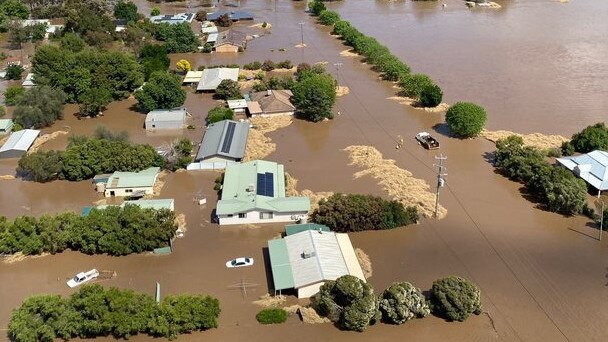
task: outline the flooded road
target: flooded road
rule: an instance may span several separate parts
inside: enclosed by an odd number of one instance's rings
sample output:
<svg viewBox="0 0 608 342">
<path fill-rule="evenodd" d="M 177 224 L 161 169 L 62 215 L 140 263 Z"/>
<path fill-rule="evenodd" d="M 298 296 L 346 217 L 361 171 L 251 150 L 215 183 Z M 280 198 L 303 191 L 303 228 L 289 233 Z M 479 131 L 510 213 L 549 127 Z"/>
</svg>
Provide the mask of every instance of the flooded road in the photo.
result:
<svg viewBox="0 0 608 342">
<path fill-rule="evenodd" d="M 6 326 L 11 310 L 27 296 L 38 293 L 71 294 L 64 281 L 78 271 L 94 268 L 116 271 L 119 276 L 102 284 L 153 293 L 155 282 L 160 281 L 163 295 L 185 292 L 208 293 L 221 299 L 220 329 L 182 336 L 178 340 L 267 341 L 289 338 L 295 341 L 388 341 L 405 340 L 428 341 L 601 341 L 608 332 L 606 280 L 608 252 L 605 241 L 598 242 L 593 224 L 583 217 L 567 218 L 538 209 L 521 195 L 518 185 L 497 174 L 486 158 L 495 146 L 482 139 L 460 141 L 441 135 L 442 152 L 448 156 L 448 185 L 439 197 L 449 214 L 441 221 L 424 220 L 418 225 L 390 231 L 350 234 L 354 246 L 363 249 L 372 259 L 374 271 L 370 281 L 377 293 L 395 281 L 409 281 L 426 291 L 437 277 L 454 274 L 470 278 L 480 286 L 485 313 L 462 323 L 448 323 L 432 317 L 398 326 L 378 325 L 361 334 L 341 331 L 330 325 L 304 325 L 292 317 L 283 326 L 259 326 L 254 317 L 259 308 L 250 302 L 269 290 L 263 247 L 282 230 L 280 226 L 218 228 L 208 222 L 216 200 L 212 188 L 216 172 L 180 172 L 168 176 L 160 198 L 175 198 L 176 213 L 184 213 L 189 227 L 185 237 L 176 241 L 174 254 L 160 257 L 141 255 L 123 257 L 91 256 L 70 252 L 0 266 L 0 290 L 0 326 Z M 573 66 L 585 55 L 590 56 L 607 46 L 605 37 L 598 37 L 606 23 L 598 15 L 607 8 L 602 1 L 563 4 L 546 1 L 502 1 L 503 10 L 470 11 L 459 1 L 449 1 L 446 11 L 433 3 L 347 1 L 329 4 L 358 27 L 387 45 L 416 71 L 428 73 L 440 82 L 449 102 L 467 98 L 488 108 L 490 129 L 569 134 L 605 117 L 606 101 L 605 58 L 586 59 L 593 67 Z M 238 55 L 190 54 L 172 56 L 173 61 L 186 57 L 196 65 L 291 59 L 294 63 L 324 61 L 351 93 L 339 99 L 335 110 L 342 113 L 332 121 L 313 124 L 297 120 L 292 125 L 269 134 L 278 149 L 268 159 L 286 164 L 286 171 L 299 180 L 298 189 L 384 194 L 371 177 L 352 179 L 355 171 L 343 149 L 351 145 L 372 145 L 402 168 L 434 185 L 434 152 L 426 152 L 410 137 L 443 121 L 440 114 L 431 114 L 387 100 L 396 90 L 353 57 L 339 56 L 346 47 L 303 13 L 304 2 L 279 2 L 275 13 L 271 1 L 241 1 L 241 6 L 256 13 L 256 22 L 267 21 L 274 26 L 270 34 L 251 41 L 246 52 Z M 78 209 L 98 199 L 89 183 L 55 182 L 43 185 L 15 180 L 4 180 L 0 194 L 0 213 L 9 216 Z M 143 115 L 130 110 L 132 99 L 112 104 L 103 118 L 80 120 L 68 116 L 46 132 L 69 126 L 72 133 L 90 134 L 97 123 L 128 130 L 133 141 L 161 144 L 168 138 L 147 135 L 142 127 Z M 594 37 L 598 44 L 586 50 L 572 50 L 573 60 L 556 70 L 553 46 L 564 46 L 578 34 L 578 43 Z M 189 93 L 186 104 L 196 123 L 216 103 L 207 95 Z M 224 261 L 245 254 L 257 260 L 252 268 L 226 270 Z M 253 284 L 246 298 L 231 286 L 243 280 Z M 301 39 L 299 22 L 304 22 L 305 49 L 293 48 Z M 182 132 L 198 142 L 203 132 L 197 123 L 197 130 Z M 574 33 L 565 33 L 569 15 L 583 19 L 572 23 Z M 200 208 L 193 199 L 203 193 L 209 204 Z M 66 142 L 62 136 L 46 148 L 63 148 Z M 398 135 L 405 139 L 404 149 L 394 149 Z M 15 161 L 1 161 L 0 167 L 10 169 Z M 246 31 L 251 22 L 237 25 Z M 343 62 L 338 72 L 332 65 Z M 144 335 L 132 340 L 150 340 Z"/>
</svg>

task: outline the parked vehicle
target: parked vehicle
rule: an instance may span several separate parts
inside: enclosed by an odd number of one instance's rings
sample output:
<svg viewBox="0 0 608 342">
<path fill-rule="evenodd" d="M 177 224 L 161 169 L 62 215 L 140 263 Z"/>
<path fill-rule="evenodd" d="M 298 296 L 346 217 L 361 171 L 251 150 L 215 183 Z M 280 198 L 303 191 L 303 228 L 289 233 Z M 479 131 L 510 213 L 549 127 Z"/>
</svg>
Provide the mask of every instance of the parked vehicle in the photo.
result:
<svg viewBox="0 0 608 342">
<path fill-rule="evenodd" d="M 253 265 L 254 261 L 253 258 L 249 257 L 240 257 L 226 262 L 226 267 L 231 268 L 244 267 Z"/>
<path fill-rule="evenodd" d="M 67 284 L 70 288 L 73 288 L 82 284 L 98 277 L 100 273 L 95 269 L 93 269 L 87 272 L 81 272 L 79 273 L 73 278 L 68 281 Z"/>
<path fill-rule="evenodd" d="M 441 146 L 439 146 L 439 142 L 434 138 L 427 132 L 421 132 L 417 134 L 416 133 L 415 139 L 425 148 L 430 150 L 433 149 L 437 149 Z"/>
</svg>

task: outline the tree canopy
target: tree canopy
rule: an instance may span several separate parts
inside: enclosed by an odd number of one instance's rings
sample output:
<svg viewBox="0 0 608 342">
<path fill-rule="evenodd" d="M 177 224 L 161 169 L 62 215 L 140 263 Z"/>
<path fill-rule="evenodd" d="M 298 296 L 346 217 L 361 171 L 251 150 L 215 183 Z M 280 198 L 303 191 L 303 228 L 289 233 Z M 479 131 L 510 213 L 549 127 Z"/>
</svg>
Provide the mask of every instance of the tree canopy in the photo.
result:
<svg viewBox="0 0 608 342">
<path fill-rule="evenodd" d="M 138 11 L 137 13 L 138 8 L 137 8 L 136 4 L 131 1 L 119 0 L 114 7 L 114 18 L 126 20 L 129 22 L 134 22 L 138 20 L 139 16 Z"/>
<path fill-rule="evenodd" d="M 155 35 L 155 39 L 165 42 L 165 45 L 168 52 L 173 53 L 178 53 L 195 52 L 197 49 L 200 42 L 193 32 L 189 23 L 171 24 L 165 23 L 157 24 Z"/>
<path fill-rule="evenodd" d="M 336 91 L 335 82 L 332 76 L 326 73 L 322 74 L 311 73 L 309 76 L 299 80 L 292 88 L 293 96 L 293 101 L 297 109 L 305 119 L 315 122 L 320 121 L 326 118 L 330 119 L 333 118 L 332 108 L 336 99 Z"/>
<path fill-rule="evenodd" d="M 214 123 L 217 122 L 224 120 L 229 120 L 233 119 L 234 113 L 235 112 L 231 109 L 220 105 L 215 107 L 208 112 L 207 118 L 206 120 L 208 124 Z"/>
<path fill-rule="evenodd" d="M 451 106 L 446 113 L 445 120 L 452 133 L 456 136 L 465 138 L 474 137 L 478 135 L 484 127 L 487 120 L 487 116 L 484 108 L 473 103 L 465 102 L 458 102 Z"/>
<path fill-rule="evenodd" d="M 580 153 L 587 153 L 596 150 L 608 150 L 608 129 L 604 123 L 598 123 L 587 127 L 580 132 L 573 135 L 570 143 L 571 143 L 574 148 L 574 150 Z"/>
<path fill-rule="evenodd" d="M 384 321 L 394 324 L 402 324 L 414 318 L 422 318 L 430 314 L 430 309 L 422 292 L 417 288 L 408 282 L 398 282 L 393 284 L 383 292 L 379 298 L 379 308 L 382 313 Z"/>
<path fill-rule="evenodd" d="M 167 71 L 170 65 L 170 60 L 168 56 L 167 49 L 164 45 L 152 44 L 147 44 L 142 47 L 139 57 L 140 62 L 143 68 L 144 75 L 146 80 L 148 80 L 152 73 L 156 71 Z"/>
<path fill-rule="evenodd" d="M 63 118 L 64 103 L 66 96 L 61 90 L 54 89 L 48 86 L 39 86 L 28 89 L 18 101 L 14 114 L 14 121 L 24 127 L 44 128 L 51 125 L 57 120 Z"/>
<path fill-rule="evenodd" d="M 464 321 L 472 314 L 478 315 L 482 312 L 481 301 L 481 294 L 479 289 L 475 284 L 468 280 L 457 276 L 444 277 L 433 282 L 430 302 L 433 313 L 450 321 Z"/>
<path fill-rule="evenodd" d="M 143 87 L 143 88 L 135 93 L 139 108 L 144 112 L 148 112 L 157 109 L 170 109 L 182 106 L 184 104 L 186 97 L 186 93 L 181 87 L 181 82 L 177 76 L 164 72 L 159 71 L 152 74 L 148 82 Z"/>
<path fill-rule="evenodd" d="M 226 79 L 221 81 L 216 90 L 215 95 L 220 99 L 227 100 L 240 99 L 243 97 L 240 91 L 240 86 L 238 82 L 228 79 Z"/>
</svg>

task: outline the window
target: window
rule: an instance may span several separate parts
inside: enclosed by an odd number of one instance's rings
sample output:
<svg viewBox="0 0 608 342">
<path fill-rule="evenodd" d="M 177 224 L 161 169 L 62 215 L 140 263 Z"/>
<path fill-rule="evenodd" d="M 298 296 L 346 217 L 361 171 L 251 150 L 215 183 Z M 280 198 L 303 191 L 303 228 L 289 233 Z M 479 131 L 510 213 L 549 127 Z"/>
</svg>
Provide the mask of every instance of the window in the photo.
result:
<svg viewBox="0 0 608 342">
<path fill-rule="evenodd" d="M 260 219 L 272 219 L 273 217 L 273 213 L 271 212 L 260 212 Z"/>
<path fill-rule="evenodd" d="M 240 218 L 245 218 L 247 217 L 247 213 L 239 213 L 238 216 Z"/>
<path fill-rule="evenodd" d="M 228 214 L 227 217 L 230 218 L 234 216 L 233 214 Z"/>
<path fill-rule="evenodd" d="M 131 189 L 127 189 L 126 188 L 125 193 L 131 193 L 134 191 Z"/>
</svg>

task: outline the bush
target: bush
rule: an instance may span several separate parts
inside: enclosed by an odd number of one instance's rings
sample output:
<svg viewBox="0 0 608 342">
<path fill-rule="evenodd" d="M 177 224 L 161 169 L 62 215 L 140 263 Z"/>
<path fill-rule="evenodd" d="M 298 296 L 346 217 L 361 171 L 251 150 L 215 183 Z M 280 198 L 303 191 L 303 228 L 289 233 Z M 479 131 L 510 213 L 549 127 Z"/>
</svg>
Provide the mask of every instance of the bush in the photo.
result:
<svg viewBox="0 0 608 342">
<path fill-rule="evenodd" d="M 275 69 L 275 64 L 274 62 L 270 60 L 265 60 L 267 61 L 264 61 L 261 67 L 262 70 L 267 72 Z"/>
<path fill-rule="evenodd" d="M 477 136 L 481 131 L 484 128 L 487 118 L 486 112 L 482 107 L 472 103 L 464 102 L 458 102 L 449 108 L 446 114 L 445 120 L 452 133 L 456 136 L 466 138 Z"/>
<path fill-rule="evenodd" d="M 394 324 L 402 324 L 414 318 L 421 318 L 426 316 L 430 313 L 430 309 L 422 292 L 411 284 L 407 282 L 402 282 L 393 284 L 382 293 L 379 299 L 379 307 L 383 317 L 384 321 Z"/>
<path fill-rule="evenodd" d="M 4 117 L 6 114 L 6 107 L 1 105 L 0 106 L 0 118 Z"/>
<path fill-rule="evenodd" d="M 256 315 L 256 319 L 259 323 L 264 324 L 278 324 L 283 323 L 287 320 L 288 314 L 284 309 L 280 308 L 267 308 L 262 310 Z"/>
<path fill-rule="evenodd" d="M 22 76 L 24 69 L 21 65 L 15 64 L 9 64 L 6 68 L 6 74 L 5 79 L 10 80 L 20 80 Z"/>
<path fill-rule="evenodd" d="M 293 68 L 293 65 L 291 61 L 289 60 L 285 60 L 280 62 L 276 65 L 276 68 L 281 69 L 289 69 Z"/>
<path fill-rule="evenodd" d="M 14 342 L 66 340 L 73 338 L 91 338 L 111 335 L 117 338 L 128 338 L 139 333 L 146 333 L 152 336 L 174 339 L 180 334 L 198 330 L 205 330 L 217 327 L 217 318 L 220 312 L 219 301 L 213 297 L 201 295 L 189 295 L 167 296 L 158 306 L 152 296 L 130 290 L 120 290 L 116 288 L 105 289 L 100 285 L 84 285 L 67 299 L 62 298 L 58 295 L 38 295 L 26 299 L 23 304 L 12 312 L 9 324 L 8 336 Z"/>
<path fill-rule="evenodd" d="M 96 117 L 105 110 L 108 104 L 112 102 L 112 97 L 111 93 L 108 89 L 104 88 L 91 88 L 81 95 L 79 99 L 80 104 L 79 108 L 79 112 L 81 116 Z"/>
<path fill-rule="evenodd" d="M 228 79 L 223 79 L 220 83 L 216 89 L 215 94 L 217 98 L 225 100 L 241 99 L 243 97 L 240 91 L 240 87 L 239 82 Z"/>
<path fill-rule="evenodd" d="M 148 112 L 157 109 L 170 109 L 182 106 L 184 104 L 186 97 L 186 92 L 182 89 L 180 79 L 175 75 L 170 74 L 166 72 L 159 71 L 152 74 L 149 81 L 143 86 L 143 88 L 135 93 L 135 98 L 137 99 L 139 108 L 144 112 Z"/>
<path fill-rule="evenodd" d="M 431 294 L 431 308 L 434 314 L 451 321 L 464 321 L 472 314 L 478 315 L 482 312 L 481 301 L 481 296 L 479 288 L 473 283 L 463 278 L 455 276 L 444 277 L 433 282 Z"/>
<path fill-rule="evenodd" d="M 156 6 L 154 6 L 151 11 L 151 16 L 156 16 L 160 15 L 161 11 L 160 12 L 160 7 Z"/>
<path fill-rule="evenodd" d="M 351 275 L 344 275 L 333 281 L 326 281 L 321 287 L 319 293 L 312 298 L 312 305 L 319 315 L 329 318 L 332 322 L 338 323 L 344 329 L 362 332 L 371 324 L 373 325 L 379 319 L 378 302 L 373 292 L 373 288 L 367 283 Z"/>
<path fill-rule="evenodd" d="M 580 132 L 573 135 L 572 138 L 571 143 L 574 148 L 574 150 L 580 153 L 586 153 L 590 152 L 594 150 L 608 150 L 608 129 L 604 123 L 599 123 L 587 127 Z"/>
<path fill-rule="evenodd" d="M 243 68 L 246 70 L 257 70 L 261 69 L 262 63 L 259 62 L 259 61 L 255 61 L 244 65 Z"/>
<path fill-rule="evenodd" d="M 191 65 L 189 61 L 184 59 L 180 59 L 176 64 L 177 70 L 180 72 L 185 73 L 192 70 Z"/>
<path fill-rule="evenodd" d="M 137 7 L 132 1 L 119 0 L 114 7 L 114 17 L 118 19 L 123 19 L 129 22 L 134 22 L 138 20 L 138 16 Z"/>
<path fill-rule="evenodd" d="M 298 82 L 292 87 L 293 96 L 292 100 L 297 109 L 302 115 L 306 119 L 310 121 L 317 122 L 326 118 L 331 119 L 333 118 L 332 108 L 336 100 L 336 93 L 335 80 L 329 74 L 312 74 L 303 78 L 301 76 L 309 73 L 299 74 Z"/>
<path fill-rule="evenodd" d="M 574 147 L 572 143 L 569 141 L 565 141 L 567 142 L 563 142 L 561 146 L 561 152 L 563 156 L 570 156 L 572 155 L 576 152 Z"/>
<path fill-rule="evenodd" d="M 202 22 L 207 20 L 207 11 L 205 10 L 200 10 L 196 12 L 195 20 Z"/>
<path fill-rule="evenodd" d="M 408 74 L 401 78 L 399 83 L 401 88 L 401 92 L 403 96 L 409 97 L 416 100 L 419 100 L 423 90 L 428 86 L 434 84 L 430 77 L 424 74 Z"/>
<path fill-rule="evenodd" d="M 10 86 L 5 90 L 4 95 L 5 99 L 5 103 L 10 106 L 12 105 L 16 105 L 23 97 L 25 93 L 25 89 L 21 86 Z"/>
<path fill-rule="evenodd" d="M 62 163 L 63 153 L 59 151 L 40 151 L 40 152 L 23 155 L 18 163 L 17 172 L 19 174 L 25 175 L 35 182 L 45 182 L 55 180 L 61 176 L 62 169 Z"/>
<path fill-rule="evenodd" d="M 439 105 L 442 101 L 443 93 L 441 89 L 438 85 L 432 84 L 424 87 L 421 94 L 420 99 L 420 104 L 424 107 L 435 107 Z"/>
<path fill-rule="evenodd" d="M 308 4 L 310 9 L 311 13 L 317 16 L 321 14 L 322 12 L 326 10 L 326 6 L 324 4 L 321 0 L 314 0 L 314 1 Z"/>
<path fill-rule="evenodd" d="M 319 206 L 313 216 L 314 222 L 326 225 L 333 231 L 342 232 L 353 232 L 357 231 L 390 229 L 415 223 L 419 218 L 416 207 L 409 207 L 405 208 L 400 202 L 392 200 L 385 200 L 377 196 L 350 194 L 346 195 L 340 194 L 334 194 L 328 198 L 320 201 Z"/>
<path fill-rule="evenodd" d="M 207 119 L 207 123 L 209 124 L 217 122 L 224 120 L 229 120 L 233 119 L 234 115 L 234 111 L 232 109 L 224 107 L 220 105 L 212 109 L 208 112 Z"/>
<path fill-rule="evenodd" d="M 335 24 L 340 18 L 339 14 L 337 12 L 328 10 L 323 10 L 325 11 L 320 12 L 319 18 L 319 22 L 323 24 L 324 25 L 329 26 Z"/>
</svg>

